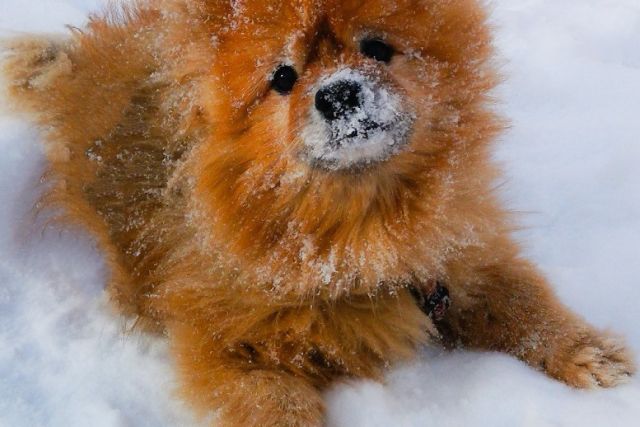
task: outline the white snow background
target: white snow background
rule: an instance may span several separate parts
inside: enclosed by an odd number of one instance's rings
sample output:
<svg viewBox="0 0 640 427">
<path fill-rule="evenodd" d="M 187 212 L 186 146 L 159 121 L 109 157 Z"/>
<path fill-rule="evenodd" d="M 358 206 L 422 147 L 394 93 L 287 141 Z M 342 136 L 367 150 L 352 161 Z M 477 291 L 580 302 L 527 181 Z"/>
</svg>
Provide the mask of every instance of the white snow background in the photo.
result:
<svg viewBox="0 0 640 427">
<path fill-rule="evenodd" d="M 528 253 L 552 279 L 562 300 L 598 327 L 609 328 L 625 336 L 630 347 L 640 355 L 640 65 L 640 1 L 633 0 L 494 0 L 492 5 L 498 45 L 507 81 L 500 87 L 501 109 L 512 121 L 512 128 L 503 138 L 495 156 L 505 165 L 504 200 L 519 212 L 526 228 L 518 234 Z M 100 256 L 86 234 L 35 229 L 27 218 L 38 193 L 38 181 L 44 165 L 37 132 L 25 119 L 0 114 L 0 426 L 195 426 L 187 408 L 172 395 L 176 383 L 165 341 L 123 331 L 123 321 L 110 312 L 103 291 L 105 273 Z M 640 379 L 613 390 L 575 391 L 504 355 L 430 350 L 415 364 L 390 371 L 385 385 L 362 382 L 338 386 L 327 394 L 329 424 L 336 427 L 379 426 L 640 426 Z M 45 32 L 64 31 L 64 24 L 82 25 L 88 12 L 100 9 L 101 0 L 0 0 L 0 36 L 33 31 Z"/>
</svg>

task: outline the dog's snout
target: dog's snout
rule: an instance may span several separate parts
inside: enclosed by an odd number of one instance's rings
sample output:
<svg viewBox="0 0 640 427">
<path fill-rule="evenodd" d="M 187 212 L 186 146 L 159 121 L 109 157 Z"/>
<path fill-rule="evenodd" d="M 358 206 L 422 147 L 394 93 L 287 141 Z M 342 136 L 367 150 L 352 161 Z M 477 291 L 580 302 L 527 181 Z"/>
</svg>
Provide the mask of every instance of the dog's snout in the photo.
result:
<svg viewBox="0 0 640 427">
<path fill-rule="evenodd" d="M 352 80 L 340 80 L 322 88 L 316 93 L 315 102 L 316 109 L 324 116 L 326 120 L 331 121 L 344 117 L 362 106 L 362 87 L 360 83 Z"/>
<path fill-rule="evenodd" d="M 369 165 L 383 161 L 399 152 L 408 143 L 413 121 L 411 113 L 405 109 L 403 98 L 389 86 L 375 76 L 357 69 L 343 68 L 323 77 L 317 82 L 316 91 L 308 94 L 308 106 L 307 125 L 303 127 L 300 135 L 304 145 L 304 157 L 314 166 L 333 170 L 348 169 L 358 165 Z"/>
</svg>

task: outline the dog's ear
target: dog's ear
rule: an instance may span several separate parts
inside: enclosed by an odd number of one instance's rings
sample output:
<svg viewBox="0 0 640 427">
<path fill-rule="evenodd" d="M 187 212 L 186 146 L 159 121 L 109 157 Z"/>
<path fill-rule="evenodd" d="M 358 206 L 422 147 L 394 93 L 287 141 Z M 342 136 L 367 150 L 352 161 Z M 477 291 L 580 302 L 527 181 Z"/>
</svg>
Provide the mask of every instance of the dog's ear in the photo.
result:
<svg viewBox="0 0 640 427">
<path fill-rule="evenodd" d="M 12 100 L 21 106 L 31 109 L 38 108 L 41 103 L 46 102 L 46 92 L 59 81 L 71 75 L 72 71 L 72 63 L 68 55 L 70 40 L 62 37 L 32 36 L 27 36 L 19 38 L 1 41 L 0 48 L 3 53 L 2 67 L 3 75 L 3 84 Z"/>
</svg>

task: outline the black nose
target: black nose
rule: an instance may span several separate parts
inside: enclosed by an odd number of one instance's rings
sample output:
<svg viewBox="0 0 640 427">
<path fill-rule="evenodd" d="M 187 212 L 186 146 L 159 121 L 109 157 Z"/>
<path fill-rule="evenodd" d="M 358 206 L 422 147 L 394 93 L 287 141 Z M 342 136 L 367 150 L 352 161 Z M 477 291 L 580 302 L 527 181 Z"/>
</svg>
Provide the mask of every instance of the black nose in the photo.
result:
<svg viewBox="0 0 640 427">
<path fill-rule="evenodd" d="M 350 114 L 362 105 L 361 93 L 362 89 L 360 84 L 351 80 L 341 80 L 324 87 L 317 92 L 315 99 L 315 105 L 317 109 L 328 121 L 332 121 Z"/>
</svg>

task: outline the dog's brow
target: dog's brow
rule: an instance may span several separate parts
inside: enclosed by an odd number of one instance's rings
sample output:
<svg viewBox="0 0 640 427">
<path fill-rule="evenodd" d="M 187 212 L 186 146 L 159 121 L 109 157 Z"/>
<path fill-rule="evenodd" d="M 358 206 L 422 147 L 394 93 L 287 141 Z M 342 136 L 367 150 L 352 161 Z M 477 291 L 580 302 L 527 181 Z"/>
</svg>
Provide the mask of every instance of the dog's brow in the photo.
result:
<svg viewBox="0 0 640 427">
<path fill-rule="evenodd" d="M 334 34 L 330 26 L 328 19 L 324 18 L 314 27 L 312 36 L 310 38 L 311 41 L 307 49 L 306 60 L 306 64 L 312 63 L 321 56 L 332 57 L 336 56 L 342 48 L 342 44 Z"/>
</svg>

